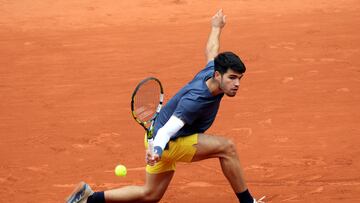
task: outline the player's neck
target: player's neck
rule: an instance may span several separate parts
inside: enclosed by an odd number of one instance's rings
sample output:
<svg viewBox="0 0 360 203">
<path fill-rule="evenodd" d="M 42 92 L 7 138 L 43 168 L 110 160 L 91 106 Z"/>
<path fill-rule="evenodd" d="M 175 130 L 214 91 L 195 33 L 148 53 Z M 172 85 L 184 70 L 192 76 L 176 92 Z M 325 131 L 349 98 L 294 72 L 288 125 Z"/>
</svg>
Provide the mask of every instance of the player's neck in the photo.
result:
<svg viewBox="0 0 360 203">
<path fill-rule="evenodd" d="M 213 78 L 209 78 L 206 82 L 206 84 L 210 92 L 213 96 L 215 96 L 224 92 L 220 89 L 220 85 L 218 81 L 217 81 L 212 77 Z"/>
</svg>

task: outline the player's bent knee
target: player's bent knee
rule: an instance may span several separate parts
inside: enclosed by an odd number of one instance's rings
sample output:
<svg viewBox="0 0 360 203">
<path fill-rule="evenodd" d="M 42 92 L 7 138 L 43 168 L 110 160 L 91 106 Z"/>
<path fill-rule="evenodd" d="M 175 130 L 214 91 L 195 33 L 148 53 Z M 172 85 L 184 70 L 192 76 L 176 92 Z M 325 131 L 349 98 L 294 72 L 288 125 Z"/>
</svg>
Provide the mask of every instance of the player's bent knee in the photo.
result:
<svg viewBox="0 0 360 203">
<path fill-rule="evenodd" d="M 144 200 L 143 202 L 151 203 L 155 203 L 160 201 L 162 196 L 161 197 L 153 195 L 154 194 L 147 194 L 149 195 L 145 196 L 143 200 Z"/>
<path fill-rule="evenodd" d="M 236 156 L 237 152 L 236 150 L 236 146 L 234 142 L 231 140 L 227 140 L 229 139 L 225 140 L 223 144 L 222 151 L 225 156 Z"/>
<path fill-rule="evenodd" d="M 160 192 L 153 188 L 149 189 L 145 189 L 144 193 L 143 194 L 143 202 L 153 203 L 158 202 L 160 201 L 163 195 L 164 194 Z"/>
</svg>

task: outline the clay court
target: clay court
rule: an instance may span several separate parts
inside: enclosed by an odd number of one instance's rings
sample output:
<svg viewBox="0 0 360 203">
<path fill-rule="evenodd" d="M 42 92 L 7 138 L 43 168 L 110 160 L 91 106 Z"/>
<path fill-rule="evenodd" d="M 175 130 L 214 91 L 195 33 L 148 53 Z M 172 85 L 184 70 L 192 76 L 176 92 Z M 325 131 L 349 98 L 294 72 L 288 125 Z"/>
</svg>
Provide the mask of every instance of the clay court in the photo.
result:
<svg viewBox="0 0 360 203">
<path fill-rule="evenodd" d="M 133 120 L 130 110 L 131 93 L 138 82 L 148 76 L 158 77 L 163 83 L 167 100 L 206 65 L 204 50 L 210 28 L 210 18 L 220 7 L 228 17 L 221 39 L 221 51 L 229 50 L 238 53 L 248 67 L 237 96 L 233 98 L 224 98 L 217 119 L 208 133 L 222 135 L 236 142 L 250 189 L 255 197 L 266 196 L 266 202 L 360 202 L 360 47 L 360 2 L 356 0 L 245 0 L 241 1 L 165 0 L 101 1 L 97 0 L 59 1 L 1 0 L 0 6 L 0 199 L 5 202 L 19 202 L 39 203 L 62 202 L 80 180 L 86 181 L 96 190 L 105 190 L 144 182 L 144 164 L 143 129 Z M 190 164 L 178 164 L 174 178 L 161 203 L 206 202 L 238 202 L 223 174 L 217 159 Z M 115 166 L 120 163 L 128 166 L 128 176 L 116 177 L 113 172 Z"/>
</svg>

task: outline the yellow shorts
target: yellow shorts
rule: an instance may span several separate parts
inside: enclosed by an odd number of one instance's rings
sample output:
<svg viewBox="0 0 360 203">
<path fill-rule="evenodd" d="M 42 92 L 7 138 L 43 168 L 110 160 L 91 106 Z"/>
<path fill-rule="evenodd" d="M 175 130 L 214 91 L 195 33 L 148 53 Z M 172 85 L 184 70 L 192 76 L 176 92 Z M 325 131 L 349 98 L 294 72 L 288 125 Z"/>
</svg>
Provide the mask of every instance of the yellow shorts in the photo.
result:
<svg viewBox="0 0 360 203">
<path fill-rule="evenodd" d="M 196 152 L 196 148 L 193 145 L 197 144 L 198 140 L 198 134 L 195 134 L 184 137 L 180 137 L 173 141 L 169 141 L 169 148 L 165 150 L 164 151 L 162 155 L 161 160 L 153 166 L 146 165 L 146 171 L 151 174 L 156 174 L 168 171 L 174 171 L 176 167 L 175 168 L 175 163 L 178 162 L 191 162 L 192 159 Z M 146 137 L 145 138 L 145 146 L 147 149 L 147 144 Z"/>
</svg>

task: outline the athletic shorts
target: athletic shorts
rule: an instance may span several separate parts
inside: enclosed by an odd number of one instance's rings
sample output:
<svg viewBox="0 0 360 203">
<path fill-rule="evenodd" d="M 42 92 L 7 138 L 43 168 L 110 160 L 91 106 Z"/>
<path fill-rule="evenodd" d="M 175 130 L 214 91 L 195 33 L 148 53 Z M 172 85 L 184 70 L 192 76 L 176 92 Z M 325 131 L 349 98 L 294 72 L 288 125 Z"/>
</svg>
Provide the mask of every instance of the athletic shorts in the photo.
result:
<svg viewBox="0 0 360 203">
<path fill-rule="evenodd" d="M 195 134 L 184 137 L 180 137 L 173 141 L 171 141 L 170 140 L 168 149 L 164 150 L 160 161 L 158 162 L 153 166 L 146 165 L 146 171 L 151 174 L 157 174 L 168 171 L 175 171 L 175 163 L 178 162 L 191 162 L 192 159 L 196 152 L 196 149 L 194 145 L 197 144 L 198 140 L 198 134 Z M 145 146 L 147 149 L 147 144 L 146 135 L 145 138 Z"/>
</svg>

